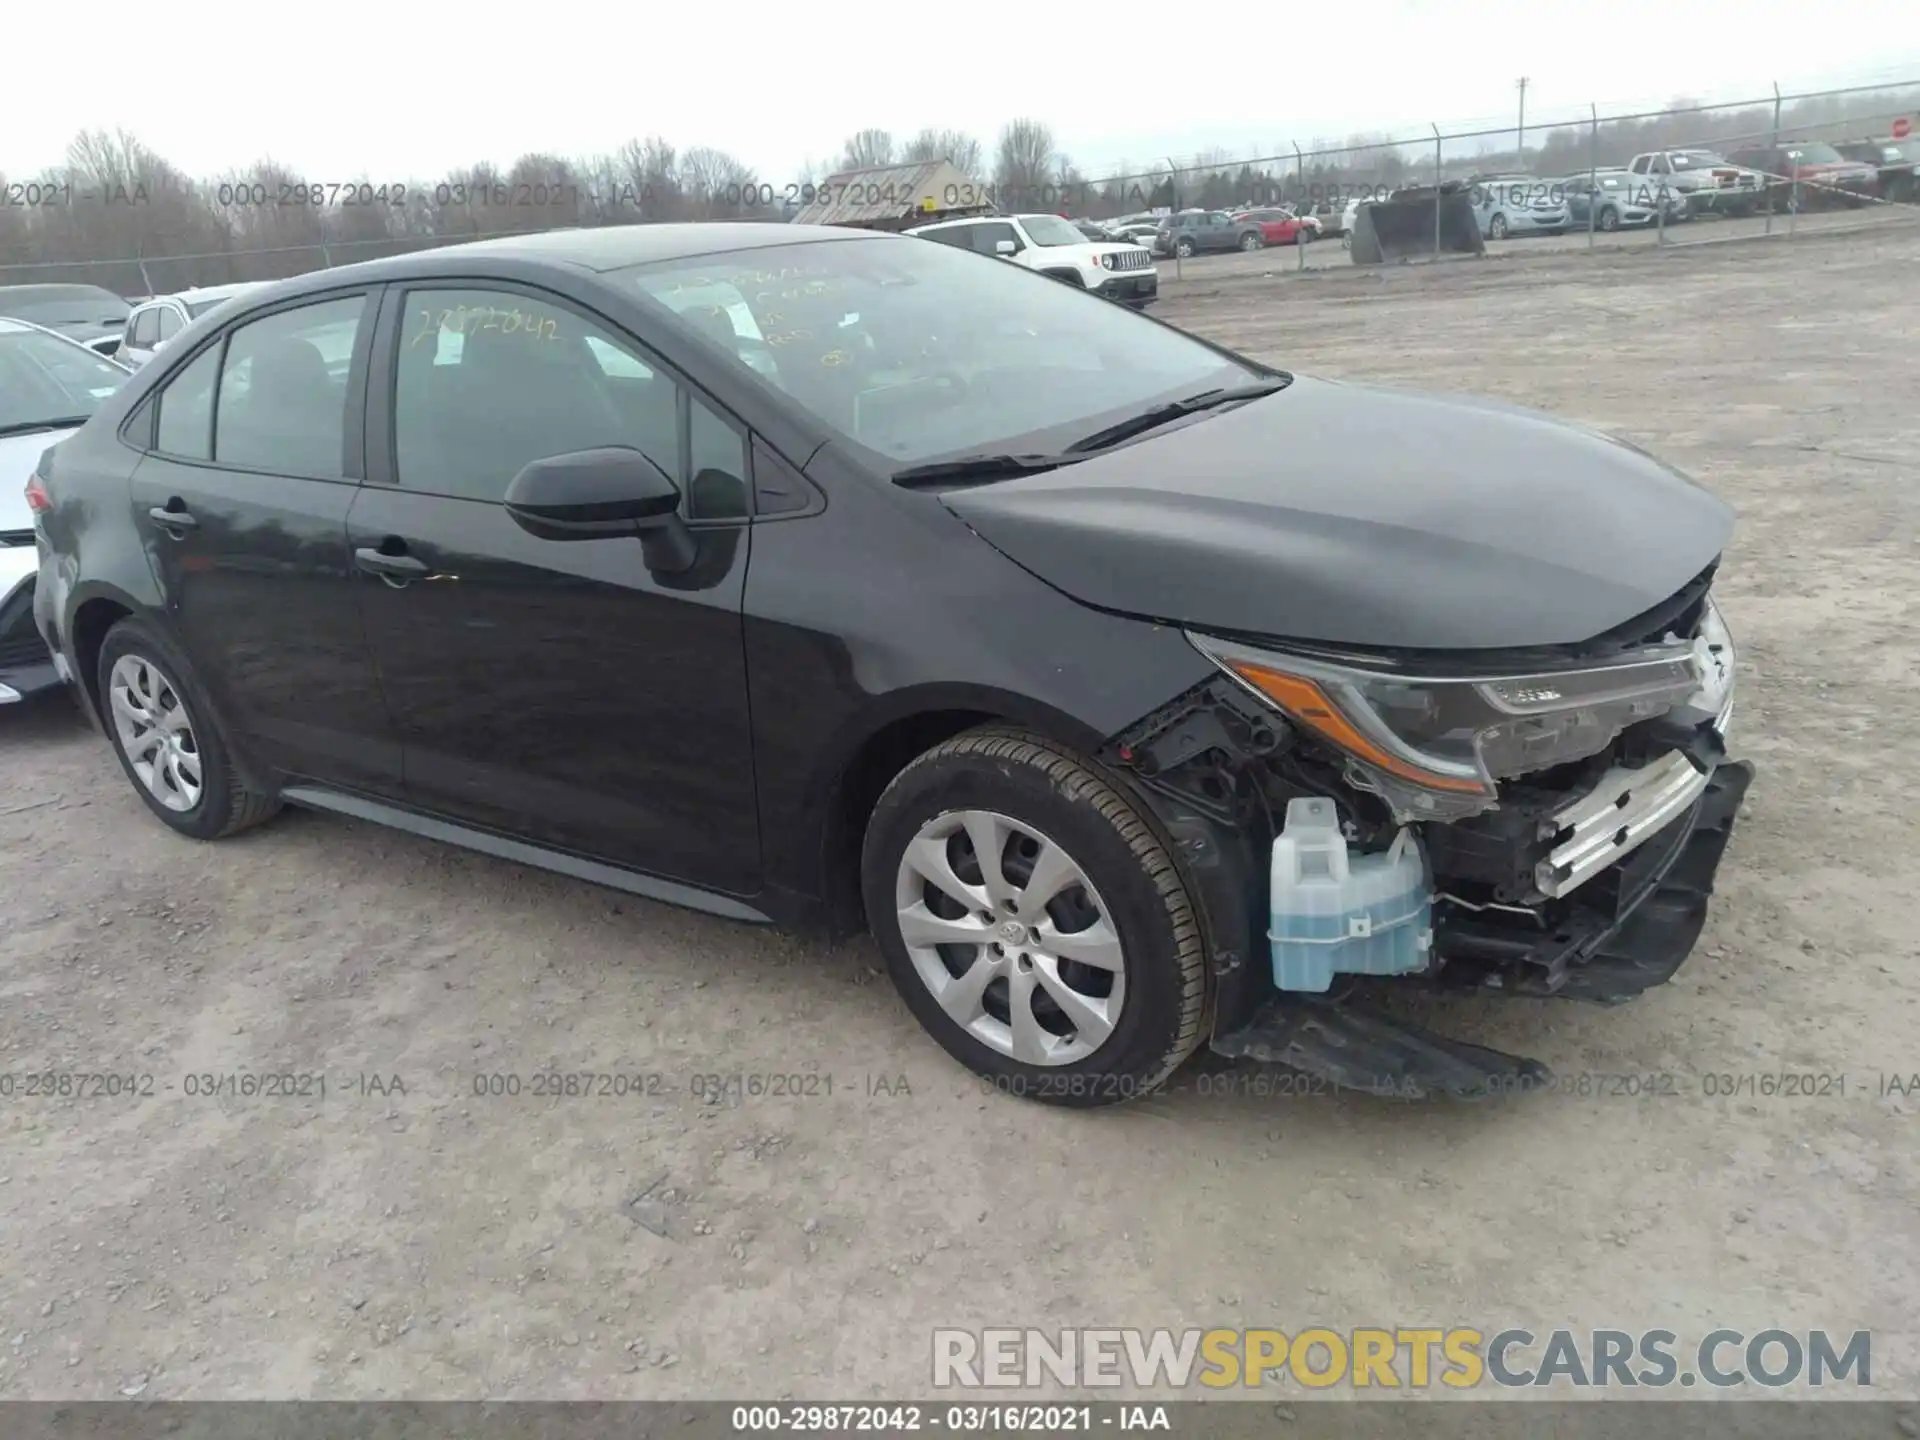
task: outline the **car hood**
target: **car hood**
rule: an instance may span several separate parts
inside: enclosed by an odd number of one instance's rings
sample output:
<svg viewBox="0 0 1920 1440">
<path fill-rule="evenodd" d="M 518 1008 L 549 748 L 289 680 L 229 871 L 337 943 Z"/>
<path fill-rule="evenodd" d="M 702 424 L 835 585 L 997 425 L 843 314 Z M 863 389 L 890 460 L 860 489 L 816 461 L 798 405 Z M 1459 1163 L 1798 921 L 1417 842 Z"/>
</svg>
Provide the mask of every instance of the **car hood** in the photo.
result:
<svg viewBox="0 0 1920 1440">
<path fill-rule="evenodd" d="M 78 426 L 11 436 L 0 436 L 0 532 L 32 529 L 33 517 L 25 499 L 25 487 L 43 452 L 53 445 L 73 434 Z"/>
<path fill-rule="evenodd" d="M 1716 559 L 1733 530 L 1729 507 L 1705 490 L 1625 442 L 1518 407 L 1297 377 L 1286 390 L 1059 469 L 942 495 L 948 508 L 1009 558 L 1084 604 L 1192 627 L 1342 645 L 1449 650 L 1566 645 L 1591 639 L 1669 598 Z"/>
</svg>

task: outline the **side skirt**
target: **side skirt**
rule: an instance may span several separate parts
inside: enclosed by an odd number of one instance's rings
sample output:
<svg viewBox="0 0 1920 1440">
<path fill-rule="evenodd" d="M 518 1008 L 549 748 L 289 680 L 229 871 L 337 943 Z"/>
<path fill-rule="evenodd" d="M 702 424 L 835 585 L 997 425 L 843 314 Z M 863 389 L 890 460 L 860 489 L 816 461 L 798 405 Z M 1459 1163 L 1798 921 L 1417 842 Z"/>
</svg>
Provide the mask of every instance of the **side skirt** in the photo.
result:
<svg viewBox="0 0 1920 1440">
<path fill-rule="evenodd" d="M 287 803 L 361 819 L 647 898 L 735 920 L 771 925 L 771 917 L 735 898 L 682 883 L 639 873 L 378 801 L 311 784 L 297 784 L 282 788 L 281 797 Z"/>
</svg>

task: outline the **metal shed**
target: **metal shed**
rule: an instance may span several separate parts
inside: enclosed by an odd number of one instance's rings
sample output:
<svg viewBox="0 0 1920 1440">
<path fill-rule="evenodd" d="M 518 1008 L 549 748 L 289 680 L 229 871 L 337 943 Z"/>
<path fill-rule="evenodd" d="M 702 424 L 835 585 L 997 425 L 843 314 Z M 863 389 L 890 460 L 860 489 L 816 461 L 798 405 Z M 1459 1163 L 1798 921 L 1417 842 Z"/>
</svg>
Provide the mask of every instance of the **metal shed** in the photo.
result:
<svg viewBox="0 0 1920 1440">
<path fill-rule="evenodd" d="M 895 231 L 936 220 L 994 212 L 988 186 L 970 179 L 947 160 L 851 170 L 834 174 L 815 188 L 815 198 L 792 214 L 793 223 L 840 226 Z"/>
</svg>

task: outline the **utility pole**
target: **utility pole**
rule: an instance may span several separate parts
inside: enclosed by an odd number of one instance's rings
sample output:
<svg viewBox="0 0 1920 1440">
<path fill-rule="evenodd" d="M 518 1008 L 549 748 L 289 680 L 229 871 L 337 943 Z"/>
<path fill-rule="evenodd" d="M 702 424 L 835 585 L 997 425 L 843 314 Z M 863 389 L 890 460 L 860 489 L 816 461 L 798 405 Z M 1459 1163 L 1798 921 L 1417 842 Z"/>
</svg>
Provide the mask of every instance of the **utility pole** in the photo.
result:
<svg viewBox="0 0 1920 1440">
<path fill-rule="evenodd" d="M 1524 167 L 1525 98 L 1529 77 L 1519 77 L 1517 84 L 1519 95 L 1519 107 L 1516 146 L 1516 170 Z"/>
</svg>

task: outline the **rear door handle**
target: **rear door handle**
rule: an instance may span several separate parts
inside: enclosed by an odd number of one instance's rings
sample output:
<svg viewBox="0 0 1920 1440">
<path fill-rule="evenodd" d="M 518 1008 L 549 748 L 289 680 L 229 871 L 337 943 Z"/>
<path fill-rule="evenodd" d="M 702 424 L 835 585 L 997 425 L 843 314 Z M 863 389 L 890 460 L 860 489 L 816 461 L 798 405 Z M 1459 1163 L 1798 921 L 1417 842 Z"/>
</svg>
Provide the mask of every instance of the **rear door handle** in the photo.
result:
<svg viewBox="0 0 1920 1440">
<path fill-rule="evenodd" d="M 184 532 L 196 528 L 199 522 L 184 506 L 177 508 L 157 506 L 149 510 L 150 518 L 176 538 L 180 538 L 179 532 Z"/>
<path fill-rule="evenodd" d="M 391 553 L 375 548 L 363 547 L 355 549 L 355 560 L 360 569 L 379 576 L 390 583 L 404 583 L 422 577 L 429 572 L 428 564 L 407 553 Z"/>
</svg>

